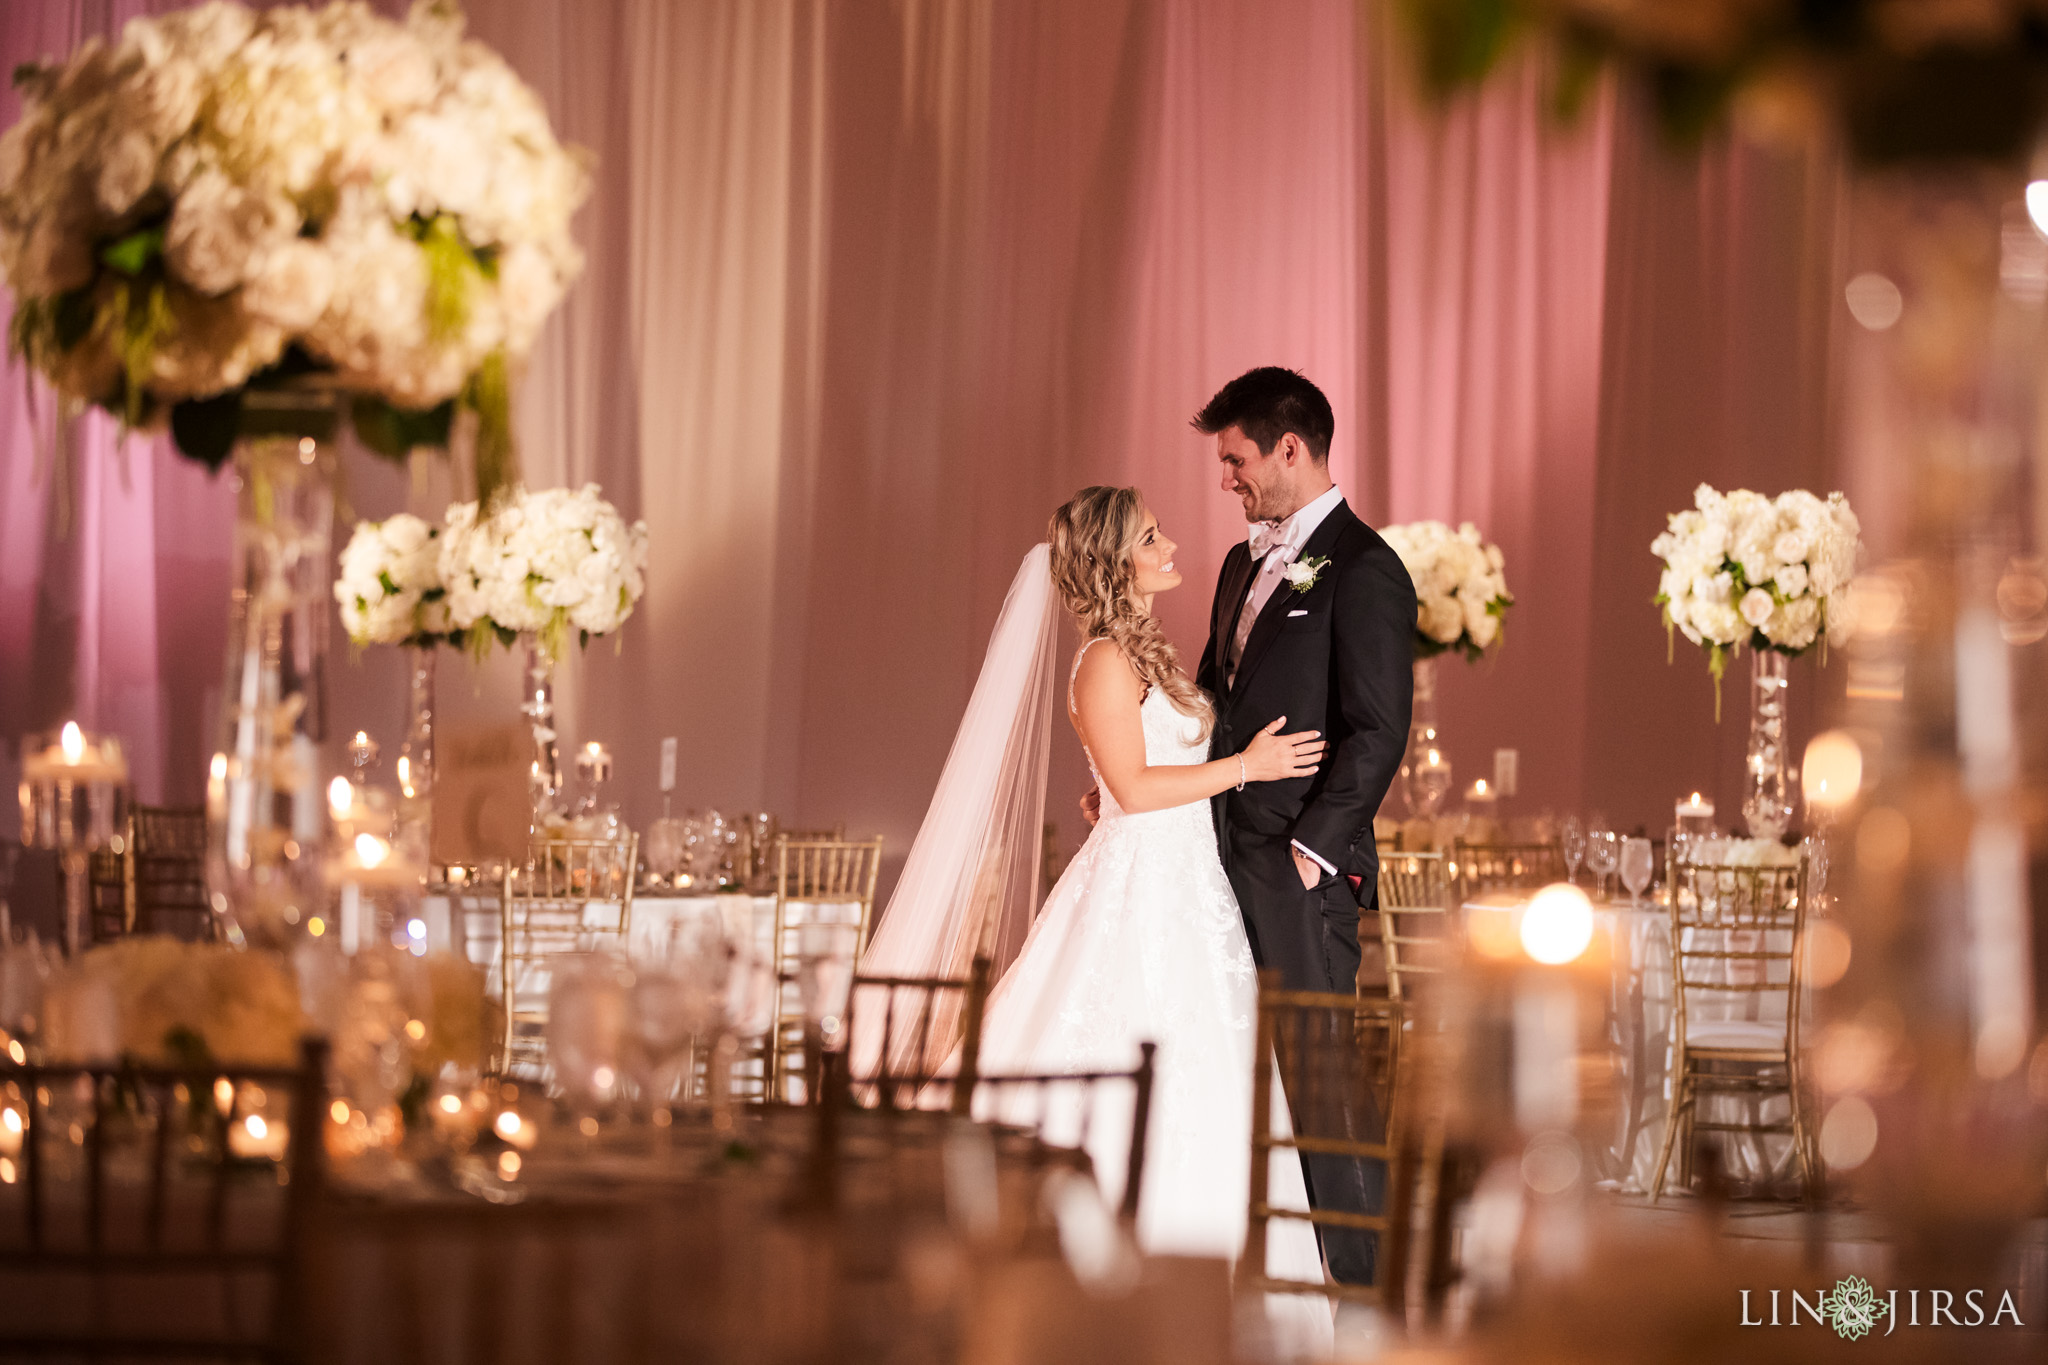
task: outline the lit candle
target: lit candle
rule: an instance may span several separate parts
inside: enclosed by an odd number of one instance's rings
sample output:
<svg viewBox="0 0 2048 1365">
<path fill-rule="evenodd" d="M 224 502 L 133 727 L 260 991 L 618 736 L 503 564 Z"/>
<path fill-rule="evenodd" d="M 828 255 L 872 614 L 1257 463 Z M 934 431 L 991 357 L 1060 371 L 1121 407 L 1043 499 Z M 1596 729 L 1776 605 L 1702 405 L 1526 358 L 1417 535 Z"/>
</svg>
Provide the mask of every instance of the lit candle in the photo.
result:
<svg viewBox="0 0 2048 1365">
<path fill-rule="evenodd" d="M 113 737 L 88 736 L 74 720 L 63 725 L 56 742 L 40 748 L 31 747 L 23 756 L 22 777 L 24 782 L 61 782 L 73 784 L 103 783 L 118 784 L 127 781 L 128 769 L 119 741 Z"/>
<path fill-rule="evenodd" d="M 602 782 L 608 780 L 611 774 L 612 757 L 600 742 L 594 740 L 586 743 L 577 759 L 578 768 L 587 780 Z"/>
<path fill-rule="evenodd" d="M 1809 810 L 1823 816 L 1833 815 L 1855 800 L 1862 782 L 1863 759 L 1860 746 L 1853 736 L 1838 728 L 1816 735 L 1807 746 L 1802 766 L 1802 792 Z"/>
<path fill-rule="evenodd" d="M 1476 780 L 1466 794 L 1467 803 L 1492 808 L 1497 802 L 1498 794 L 1483 777 Z"/>
<path fill-rule="evenodd" d="M 288 1125 L 283 1122 L 267 1119 L 263 1115 L 249 1114 L 239 1118 L 228 1129 L 229 1148 L 232 1154 L 238 1158 L 280 1160 L 285 1156 L 288 1138 Z"/>
<path fill-rule="evenodd" d="M 1688 797 L 1677 802 L 1675 807 L 1676 827 L 1682 834 L 1708 834 L 1712 832 L 1715 813 L 1715 805 L 1696 791 Z"/>
</svg>

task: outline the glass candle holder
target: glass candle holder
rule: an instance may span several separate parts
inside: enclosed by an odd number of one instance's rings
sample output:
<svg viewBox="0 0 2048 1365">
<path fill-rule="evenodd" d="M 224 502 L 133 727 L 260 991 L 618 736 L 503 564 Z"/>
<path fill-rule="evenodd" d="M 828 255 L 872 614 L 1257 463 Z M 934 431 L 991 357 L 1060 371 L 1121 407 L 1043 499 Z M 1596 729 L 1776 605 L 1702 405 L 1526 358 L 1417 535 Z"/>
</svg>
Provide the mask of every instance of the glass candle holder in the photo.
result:
<svg viewBox="0 0 2048 1365">
<path fill-rule="evenodd" d="M 22 815 L 22 845 L 58 851 L 64 880 L 66 950 L 76 956 L 90 940 L 86 880 L 89 857 L 95 852 L 120 846 L 127 814 L 129 769 L 118 738 L 87 733 L 74 721 L 55 731 L 27 738 L 23 744 L 19 796 Z"/>
</svg>

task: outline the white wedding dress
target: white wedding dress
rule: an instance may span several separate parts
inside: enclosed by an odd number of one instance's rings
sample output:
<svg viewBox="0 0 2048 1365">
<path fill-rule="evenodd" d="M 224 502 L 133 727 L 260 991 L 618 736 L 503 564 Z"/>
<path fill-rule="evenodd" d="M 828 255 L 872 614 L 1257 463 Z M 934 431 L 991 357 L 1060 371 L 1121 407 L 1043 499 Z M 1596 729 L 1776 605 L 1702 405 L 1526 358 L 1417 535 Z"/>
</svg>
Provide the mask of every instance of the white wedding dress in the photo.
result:
<svg viewBox="0 0 2048 1365">
<path fill-rule="evenodd" d="M 1096 772 L 1102 805 L 1099 821 L 1039 912 L 1017 957 L 990 997 L 979 1063 L 987 1075 L 1130 1069 L 1144 1040 L 1157 1045 L 1138 1234 L 1146 1251 L 1238 1259 L 1246 1232 L 1256 973 L 1234 895 L 1221 865 L 1208 800 L 1140 814 L 1122 811 Z M 1200 764 L 1209 758 L 1198 720 L 1183 715 L 1156 686 L 1139 707 L 1149 766 Z M 1267 1305 L 1275 1336 L 1291 1354 L 1327 1353 L 1331 1335 L 1331 1308 L 1321 1296 L 1273 1295 Z M 1092 1114 L 1085 1140 L 1107 1200 L 1121 1199 L 1131 1114 L 1127 1101 Z M 1268 1224 L 1269 1273 L 1317 1283 L 1324 1276 L 1315 1234 L 1305 1221 L 1281 1220 Z M 1268 1198 L 1278 1207 L 1307 1208 L 1299 1158 L 1282 1151 L 1273 1157 Z M 1275 1124 L 1285 1126 L 1285 1104 L 1275 1077 Z M 1058 1142 L 1080 1135 L 1059 1133 L 1057 1115 L 1047 1134 Z"/>
</svg>

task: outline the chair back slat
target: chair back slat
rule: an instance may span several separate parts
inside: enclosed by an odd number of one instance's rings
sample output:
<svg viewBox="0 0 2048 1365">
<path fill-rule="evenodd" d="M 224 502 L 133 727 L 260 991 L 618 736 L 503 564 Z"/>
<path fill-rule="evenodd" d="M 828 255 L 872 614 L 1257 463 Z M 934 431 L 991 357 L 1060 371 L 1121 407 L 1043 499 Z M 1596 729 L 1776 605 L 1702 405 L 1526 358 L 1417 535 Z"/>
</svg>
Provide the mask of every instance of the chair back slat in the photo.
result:
<svg viewBox="0 0 2048 1365">
<path fill-rule="evenodd" d="M 1278 972 L 1268 969 L 1260 974 L 1254 1054 L 1250 1185 L 1244 1273 L 1247 1285 L 1271 1292 L 1313 1293 L 1378 1302 L 1384 1297 L 1381 1287 L 1289 1280 L 1273 1276 L 1268 1269 L 1268 1226 L 1275 1219 L 1306 1221 L 1316 1226 L 1388 1233 L 1393 1225 L 1388 1216 L 1337 1210 L 1305 1210 L 1274 1207 L 1269 1198 L 1269 1164 L 1276 1149 L 1394 1163 L 1398 1149 L 1394 1103 L 1402 1007 L 1396 1001 L 1365 996 L 1285 990 Z M 1277 1071 L 1292 1119 L 1288 1131 L 1276 1131 L 1272 1122 L 1271 1079 Z M 1368 1135 L 1375 1117 L 1384 1127 L 1378 1139 Z"/>
<path fill-rule="evenodd" d="M 1460 839 L 1453 841 L 1451 875 L 1461 902 L 1482 891 L 1497 889 L 1528 889 L 1563 880 L 1566 872 L 1560 842 L 1515 843 L 1469 843 Z"/>
<path fill-rule="evenodd" d="M 855 963 L 870 937 L 883 840 L 805 840 L 785 834 L 778 839 L 775 854 L 776 884 L 772 926 L 771 979 L 776 983 L 773 1018 L 761 1061 L 767 1100 L 797 1099 L 813 1088 L 802 1076 L 806 1053 L 803 1016 L 792 965 L 798 953 L 798 936 L 804 924 L 830 922 L 855 926 Z"/>
<path fill-rule="evenodd" d="M 1675 1027 L 1684 1038 L 1689 1017 L 1716 1001 L 1758 1018 L 1766 1008 L 1763 997 L 1783 998 L 1786 1046 L 1796 1050 L 1799 1026 L 1800 954 L 1806 904 L 1806 868 L 1803 858 L 1797 863 L 1765 866 L 1703 864 L 1673 860 L 1667 864 Z"/>
<path fill-rule="evenodd" d="M 138 806 L 132 809 L 129 833 L 123 857 L 125 916 L 128 933 L 164 933 L 184 939 L 209 939 L 215 937 L 217 925 L 207 893 L 204 871 L 207 835 L 205 808 Z"/>
<path fill-rule="evenodd" d="M 936 1077 L 968 1081 L 966 1090 L 955 1085 L 950 1107 L 963 1114 L 979 1064 L 980 1028 L 993 973 L 988 957 L 976 957 L 966 978 L 906 978 L 855 975 L 848 995 L 845 1030 L 851 1059 L 844 1071 L 856 1102 L 899 1109 L 916 1104 L 925 1087 Z M 870 1022 L 877 1007 L 882 1011 L 879 1034 Z"/>
<path fill-rule="evenodd" d="M 508 1071 L 537 1076 L 545 1061 L 546 1001 L 539 981 L 553 959 L 605 947 L 625 948 L 630 933 L 639 836 L 630 832 L 621 840 L 552 838 L 530 840 L 524 859 L 506 867 L 501 890 L 496 987 L 503 1014 L 502 1064 Z"/>
<path fill-rule="evenodd" d="M 27 1351 L 88 1358 L 191 1357 L 283 1358 L 294 1347 L 307 1224 L 303 1214 L 324 1183 L 325 1042 L 309 1038 L 301 1045 L 297 1066 L 218 1066 L 175 1068 L 64 1064 L 0 1065 L 0 1100 L 21 1117 L 23 1139 L 19 1179 L 0 1185 L 0 1275 L 31 1290 L 0 1316 L 0 1358 Z M 271 1111 L 291 1114 L 281 1158 L 236 1156 L 227 1117 L 235 1111 L 214 1102 L 214 1087 L 223 1082 L 237 1096 L 261 1087 L 290 1102 Z M 225 1308 L 252 1273 L 270 1281 L 266 1313 L 244 1317 Z M 188 1308 L 209 1299 L 223 1306 L 213 1321 L 194 1321 Z M 79 1302 L 96 1305 L 90 1316 L 34 1310 Z M 138 1282 L 177 1288 L 176 1296 L 136 1293 Z M 218 1289 L 195 1296 L 202 1282 Z"/>
<path fill-rule="evenodd" d="M 1380 857 L 1378 912 L 1389 996 L 1397 1002 L 1411 998 L 1423 978 L 1440 975 L 1455 955 L 1457 916 L 1451 899 L 1454 889 L 1447 876 L 1445 856 L 1438 853 L 1393 853 Z"/>
</svg>

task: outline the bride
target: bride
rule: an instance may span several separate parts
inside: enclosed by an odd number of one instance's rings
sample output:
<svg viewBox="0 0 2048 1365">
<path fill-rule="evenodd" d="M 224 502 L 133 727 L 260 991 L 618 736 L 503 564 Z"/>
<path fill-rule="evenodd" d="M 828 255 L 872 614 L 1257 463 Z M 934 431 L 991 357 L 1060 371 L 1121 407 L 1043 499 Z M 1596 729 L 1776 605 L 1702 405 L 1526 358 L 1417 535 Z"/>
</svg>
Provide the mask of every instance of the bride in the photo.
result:
<svg viewBox="0 0 2048 1365">
<path fill-rule="evenodd" d="M 978 952 L 1007 967 L 989 1001 L 979 1062 L 985 1074 L 1077 1072 L 1135 1067 L 1140 1041 L 1158 1048 L 1137 1236 L 1147 1251 L 1237 1258 L 1243 1247 L 1247 1206 L 1256 973 L 1238 908 L 1218 856 L 1209 798 L 1227 789 L 1314 773 L 1325 745 L 1314 731 L 1280 735 L 1281 717 L 1237 757 L 1207 760 L 1212 703 L 1182 670 L 1151 609 L 1155 595 L 1180 585 L 1173 545 L 1134 488 L 1088 487 L 1053 514 L 1049 544 L 1032 549 L 1012 586 L 969 707 L 899 886 L 861 963 L 867 975 L 960 975 Z M 1031 915 L 1049 736 L 1055 594 L 1083 637 L 1067 686 L 1067 709 L 1102 794 L 1100 820 L 1035 917 Z M 1092 1116 L 1085 1141 L 1111 1204 L 1121 1196 L 1129 1106 Z M 1315 1236 L 1307 1223 L 1283 1219 L 1269 1228 L 1271 1271 L 1295 1280 L 1323 1278 Z M 1285 1153 L 1271 1166 L 1274 1204 L 1306 1208 L 1300 1165 Z M 1328 1308 L 1296 1299 L 1283 1310 L 1295 1332 L 1316 1315 L 1327 1346 Z"/>
</svg>

